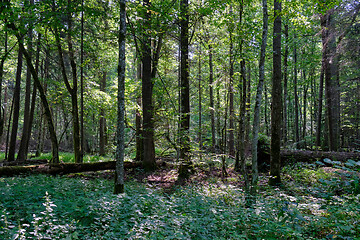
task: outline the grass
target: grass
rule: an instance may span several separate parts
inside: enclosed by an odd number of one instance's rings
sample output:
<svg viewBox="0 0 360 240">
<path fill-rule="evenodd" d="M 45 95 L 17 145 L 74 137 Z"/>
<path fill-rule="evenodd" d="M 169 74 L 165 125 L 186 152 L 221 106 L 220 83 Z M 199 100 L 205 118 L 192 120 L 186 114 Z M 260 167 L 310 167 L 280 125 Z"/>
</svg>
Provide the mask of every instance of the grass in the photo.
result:
<svg viewBox="0 0 360 240">
<path fill-rule="evenodd" d="M 283 169 L 284 186 L 277 189 L 268 187 L 266 183 L 267 176 L 262 176 L 263 183 L 260 188 L 257 204 L 250 208 L 244 207 L 244 194 L 240 182 L 232 176 L 227 181 L 213 176 L 204 181 L 193 181 L 183 186 L 175 186 L 171 192 L 158 185 L 144 181 L 128 180 L 126 184 L 126 193 L 122 195 L 112 195 L 113 181 L 97 177 L 89 179 L 85 176 L 76 178 L 67 176 L 58 177 L 39 175 L 8 178 L 0 178 L 0 235 L 5 239 L 360 239 L 360 194 L 356 192 L 356 186 L 350 184 L 357 180 L 353 178 L 344 179 L 315 165 L 297 164 Z M 333 190 L 343 186 L 345 187 L 342 193 L 337 193 Z"/>
</svg>

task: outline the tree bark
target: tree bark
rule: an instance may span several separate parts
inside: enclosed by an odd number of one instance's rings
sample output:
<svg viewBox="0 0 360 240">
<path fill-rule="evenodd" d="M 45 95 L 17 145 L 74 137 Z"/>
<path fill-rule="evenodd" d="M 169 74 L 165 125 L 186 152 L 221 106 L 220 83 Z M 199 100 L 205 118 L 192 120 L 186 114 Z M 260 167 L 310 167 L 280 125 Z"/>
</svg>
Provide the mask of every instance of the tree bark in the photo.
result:
<svg viewBox="0 0 360 240">
<path fill-rule="evenodd" d="M 119 51 L 118 74 L 118 97 L 117 95 L 118 102 L 117 106 L 118 110 L 117 117 L 117 138 L 116 161 L 114 194 L 124 193 L 124 155 L 125 157 L 124 151 L 125 143 L 124 139 L 125 127 L 125 85 L 126 51 L 125 45 L 126 37 L 126 0 L 120 0 L 120 20 L 119 43 Z"/>
<path fill-rule="evenodd" d="M 106 122 L 105 111 L 102 107 L 100 110 L 99 129 L 99 153 L 102 157 L 103 156 L 106 154 L 106 131 L 105 133 L 106 126 Z M 102 73 L 102 76 L 100 82 L 100 91 L 105 92 L 106 86 L 106 82 L 107 74 L 104 70 Z"/>
<path fill-rule="evenodd" d="M 299 130 L 299 106 L 298 91 L 297 87 L 298 83 L 297 74 L 298 76 L 297 63 L 297 46 L 294 46 L 294 88 L 294 99 L 295 111 L 294 116 L 295 120 L 294 123 L 295 135 L 295 139 L 296 147 L 299 148 L 300 135 Z M 296 35 L 295 34 L 294 39 L 296 39 Z"/>
<path fill-rule="evenodd" d="M 179 169 L 179 176 L 186 178 L 189 174 L 190 167 L 191 163 L 190 156 L 190 140 L 189 136 L 190 120 L 190 96 L 189 73 L 189 12 L 189 4 L 188 0 L 180 0 L 180 25 L 181 29 L 180 34 L 180 57 L 181 55 L 180 64 L 180 87 L 181 91 L 180 102 L 180 157 L 181 161 Z"/>
<path fill-rule="evenodd" d="M 17 161 L 23 161 L 25 160 L 27 156 L 28 140 L 30 138 L 31 132 L 31 127 L 30 123 L 32 122 L 30 119 L 30 112 L 31 90 L 31 74 L 29 68 L 27 66 L 26 75 L 25 97 L 24 104 L 24 111 L 23 126 L 22 135 L 20 143 L 20 145 L 17 157 Z M 31 58 L 32 58 L 33 44 L 32 45 L 33 37 L 33 31 L 31 26 L 28 31 L 28 46 L 27 48 Z M 32 5 L 34 4 L 34 0 L 31 0 L 30 3 Z"/>
<path fill-rule="evenodd" d="M 335 31 L 334 21 L 332 18 L 332 14 L 330 9 L 326 15 L 326 24 L 328 31 L 326 42 L 325 79 L 326 102 L 327 104 L 328 135 L 329 145 L 331 151 L 338 151 L 340 144 L 340 90 L 338 74 L 338 57 L 336 52 Z"/>
<path fill-rule="evenodd" d="M 22 66 L 23 58 L 22 50 L 23 49 L 19 48 L 18 53 L 18 58 L 16 74 L 16 81 L 14 90 L 13 101 L 14 106 L 13 109 L 13 116 L 12 129 L 10 139 L 8 157 L 7 161 L 15 161 L 16 142 L 17 136 L 19 118 L 20 106 L 20 90 Z"/>
<path fill-rule="evenodd" d="M 202 53 L 201 49 L 201 45 L 199 43 L 198 50 L 198 72 L 198 91 L 199 101 L 198 105 L 199 111 L 198 115 L 199 119 L 198 126 L 198 131 L 199 147 L 199 151 L 203 150 L 202 149 L 203 142 L 202 141 L 202 74 L 201 55 Z M 200 159 L 201 157 L 201 152 L 200 154 Z"/>
<path fill-rule="evenodd" d="M 8 23 L 8 27 L 14 30 L 16 38 L 17 38 L 19 46 L 26 60 L 27 64 L 30 68 L 30 71 L 33 77 L 34 83 L 39 92 L 40 98 L 43 105 L 44 109 L 45 116 L 48 124 L 48 127 L 52 144 L 52 162 L 54 163 L 58 163 L 59 161 L 58 148 L 58 143 L 52 117 L 50 107 L 46 98 L 46 96 L 43 88 L 38 77 L 38 75 L 31 61 L 31 59 L 23 44 L 21 36 L 18 31 L 17 27 L 12 23 Z"/>
<path fill-rule="evenodd" d="M 281 158 L 280 154 L 281 140 L 282 114 L 282 99 L 281 66 L 281 15 L 280 17 L 281 9 L 281 2 L 278 0 L 274 0 L 274 13 L 275 21 L 274 19 L 273 42 L 273 67 L 272 90 L 272 97 L 271 120 L 271 135 L 270 164 L 271 162 L 270 171 L 270 175 L 269 184 L 273 186 L 277 185 L 281 183 L 280 173 L 281 169 Z"/>
<path fill-rule="evenodd" d="M 153 115 L 154 117 L 152 97 L 153 99 L 153 79 L 151 78 L 152 74 L 151 49 L 151 37 L 149 33 L 151 29 L 151 12 L 150 7 L 152 2 L 148 0 L 144 0 L 143 3 L 145 8 L 144 17 L 144 23 L 143 25 L 144 29 L 142 49 L 142 62 L 143 66 L 142 73 L 142 89 L 143 111 L 143 131 L 142 135 L 143 139 L 143 158 L 144 168 L 147 170 L 153 170 L 156 166 L 155 157 L 154 134 L 154 122 Z"/>
<path fill-rule="evenodd" d="M 283 109 L 284 107 L 283 114 L 284 118 L 283 125 L 283 142 L 285 146 L 286 146 L 288 139 L 288 116 L 287 112 L 288 104 L 288 60 L 289 50 L 288 43 L 289 45 L 288 32 L 288 24 L 285 24 L 285 28 L 284 32 L 285 36 L 285 44 L 284 63 L 284 71 L 283 75 L 284 83 L 283 82 L 284 88 L 284 99 L 283 104 L 284 102 Z"/>
<path fill-rule="evenodd" d="M 257 157 L 258 151 L 257 147 L 258 145 L 258 139 L 260 124 L 260 111 L 265 75 L 265 58 L 267 42 L 268 28 L 268 17 L 267 4 L 267 0 L 262 0 L 263 20 L 263 25 L 261 47 L 259 63 L 259 79 L 255 101 L 254 114 L 253 126 L 252 133 L 252 146 L 251 150 L 252 154 L 252 171 L 251 194 L 254 195 L 257 193 L 258 179 L 259 175 L 258 170 L 258 155 Z"/>
<path fill-rule="evenodd" d="M 233 87 L 234 71 L 233 41 L 233 30 L 234 28 L 232 20 L 230 20 L 229 27 L 229 39 L 230 43 L 229 50 L 229 68 L 230 66 L 229 73 L 229 90 L 228 88 L 229 96 L 229 120 L 228 139 L 228 147 L 229 155 L 233 157 L 235 156 L 234 141 L 234 91 Z M 230 5 L 230 11 L 229 15 L 231 16 L 233 14 L 232 12 L 232 8 Z"/>
<path fill-rule="evenodd" d="M 211 42 L 210 44 L 209 42 L 209 93 L 210 109 L 211 129 L 211 136 L 212 150 L 215 151 L 216 141 L 216 135 L 215 116 L 214 100 L 213 85 L 213 55 L 212 51 L 213 51 Z"/>
</svg>

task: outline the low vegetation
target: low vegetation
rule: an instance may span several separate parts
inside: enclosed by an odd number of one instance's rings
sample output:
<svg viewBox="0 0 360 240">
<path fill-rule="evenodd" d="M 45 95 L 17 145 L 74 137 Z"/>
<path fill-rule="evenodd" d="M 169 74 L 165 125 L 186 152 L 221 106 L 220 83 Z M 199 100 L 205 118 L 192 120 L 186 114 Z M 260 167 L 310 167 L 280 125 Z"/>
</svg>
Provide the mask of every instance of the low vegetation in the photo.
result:
<svg viewBox="0 0 360 240">
<path fill-rule="evenodd" d="M 165 168 L 147 175 L 140 169 L 127 174 L 126 193 L 122 195 L 112 195 L 113 183 L 112 172 L 108 171 L 90 174 L 73 174 L 59 177 L 42 175 L 24 176 L 0 179 L 0 207 L 1 211 L 0 226 L 0 234 L 5 239 L 357 239 L 360 234 L 360 209 L 359 162 L 348 161 L 345 165 L 328 159 L 314 164 L 298 164 L 284 167 L 283 184 L 279 189 L 268 188 L 266 175 L 261 176 L 260 193 L 257 199 L 257 204 L 250 208 L 244 207 L 244 195 L 241 178 L 229 169 L 228 178 L 221 178 L 218 163 L 209 165 L 203 157 L 203 163 L 198 165 L 193 177 L 182 186 L 176 184 L 176 171 Z"/>
</svg>

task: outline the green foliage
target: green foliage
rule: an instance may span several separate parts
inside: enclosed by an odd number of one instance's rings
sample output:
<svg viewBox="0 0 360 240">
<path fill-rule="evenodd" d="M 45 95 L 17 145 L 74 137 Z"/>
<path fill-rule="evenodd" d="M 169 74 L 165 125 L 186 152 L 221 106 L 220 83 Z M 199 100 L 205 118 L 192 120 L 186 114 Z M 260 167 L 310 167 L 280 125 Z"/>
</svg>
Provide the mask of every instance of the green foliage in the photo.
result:
<svg viewBox="0 0 360 240">
<path fill-rule="evenodd" d="M 172 193 L 136 182 L 128 182 L 125 195 L 112 195 L 112 181 L 100 179 L 86 180 L 79 178 L 35 176 L 0 179 L 0 205 L 2 210 L 0 220 L 0 235 L 8 239 L 144 239 L 332 239 L 352 239 L 360 234 L 360 229 L 356 223 L 359 219 L 360 195 L 349 193 L 341 196 L 335 195 L 325 198 L 318 193 L 330 190 L 321 183 L 320 179 L 331 179 L 331 174 L 316 166 L 302 164 L 285 169 L 289 180 L 294 185 L 286 184 L 284 189 L 261 188 L 261 196 L 258 196 L 258 203 L 251 208 L 244 207 L 244 191 L 236 185 L 228 185 L 215 181 L 199 185 L 192 185 L 174 188 Z M 312 180 L 308 181 L 309 176 Z"/>
</svg>

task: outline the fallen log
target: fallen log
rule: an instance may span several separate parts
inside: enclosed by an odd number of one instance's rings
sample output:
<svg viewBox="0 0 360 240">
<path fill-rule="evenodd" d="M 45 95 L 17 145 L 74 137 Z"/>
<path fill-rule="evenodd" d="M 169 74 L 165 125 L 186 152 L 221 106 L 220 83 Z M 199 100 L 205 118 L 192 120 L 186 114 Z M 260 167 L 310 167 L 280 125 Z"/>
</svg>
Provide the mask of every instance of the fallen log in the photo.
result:
<svg viewBox="0 0 360 240">
<path fill-rule="evenodd" d="M 46 159 L 27 159 L 29 160 L 21 161 L 15 161 L 9 162 L 5 161 L 1 162 L 2 166 L 19 166 L 30 165 L 34 165 L 47 164 L 48 162 L 48 160 Z"/>
<path fill-rule="evenodd" d="M 48 164 L 25 166 L 10 166 L 0 167 L 0 177 L 7 177 L 14 176 L 22 174 L 43 174 L 60 175 L 72 173 L 92 171 L 109 170 L 114 170 L 116 165 L 116 161 L 111 161 L 107 162 L 82 163 L 68 163 L 52 164 Z M 143 165 L 139 162 L 124 162 L 124 168 L 128 169 L 140 167 Z"/>
<path fill-rule="evenodd" d="M 332 152 L 318 151 L 298 150 L 282 150 L 281 153 L 282 162 L 285 164 L 299 162 L 315 163 L 314 162 L 322 160 L 326 158 L 330 159 L 334 161 L 346 162 L 349 158 L 355 161 L 359 161 L 360 159 L 360 153 L 354 152 Z"/>
</svg>

